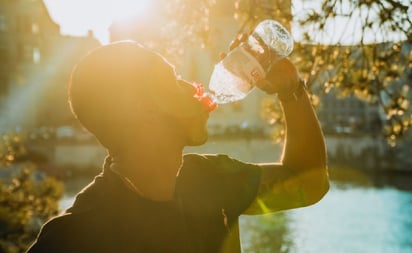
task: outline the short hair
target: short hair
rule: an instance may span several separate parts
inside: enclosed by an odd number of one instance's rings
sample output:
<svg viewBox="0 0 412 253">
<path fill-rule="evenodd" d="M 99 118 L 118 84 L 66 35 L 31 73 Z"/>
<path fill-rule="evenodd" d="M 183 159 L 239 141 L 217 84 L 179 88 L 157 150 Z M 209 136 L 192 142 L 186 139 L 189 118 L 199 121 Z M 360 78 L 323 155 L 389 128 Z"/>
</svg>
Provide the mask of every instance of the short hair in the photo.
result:
<svg viewBox="0 0 412 253">
<path fill-rule="evenodd" d="M 87 54 L 75 67 L 72 73 L 69 85 L 69 104 L 72 112 L 82 125 L 95 135 L 100 142 L 106 146 L 110 146 L 107 139 L 110 135 L 109 130 L 116 125 L 128 124 L 127 120 L 132 120 L 130 107 L 140 104 L 148 105 L 151 91 L 150 86 L 154 86 L 159 71 L 164 71 L 168 64 L 163 57 L 152 51 L 147 49 L 135 42 L 129 41 L 122 41 L 103 46 L 96 49 Z"/>
</svg>

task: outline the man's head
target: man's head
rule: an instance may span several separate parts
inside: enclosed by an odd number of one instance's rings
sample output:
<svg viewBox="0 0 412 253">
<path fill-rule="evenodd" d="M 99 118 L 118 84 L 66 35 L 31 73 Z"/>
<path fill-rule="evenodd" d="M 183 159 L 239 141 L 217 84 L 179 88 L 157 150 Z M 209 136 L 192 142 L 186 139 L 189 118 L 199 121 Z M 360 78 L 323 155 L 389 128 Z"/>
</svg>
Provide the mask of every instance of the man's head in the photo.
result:
<svg viewBox="0 0 412 253">
<path fill-rule="evenodd" d="M 174 68 L 160 55 L 143 47 L 137 43 L 128 41 L 115 43 L 100 47 L 87 55 L 79 62 L 73 71 L 69 88 L 69 100 L 72 111 L 82 124 L 97 137 L 100 142 L 109 149 L 119 149 L 127 140 L 133 132 L 145 130 L 153 117 L 161 117 L 169 122 L 170 126 L 178 128 L 186 132 L 187 145 L 197 145 L 203 143 L 207 137 L 205 116 L 208 112 L 197 99 L 193 97 L 195 90 L 194 86 L 182 80 L 177 80 Z"/>
</svg>

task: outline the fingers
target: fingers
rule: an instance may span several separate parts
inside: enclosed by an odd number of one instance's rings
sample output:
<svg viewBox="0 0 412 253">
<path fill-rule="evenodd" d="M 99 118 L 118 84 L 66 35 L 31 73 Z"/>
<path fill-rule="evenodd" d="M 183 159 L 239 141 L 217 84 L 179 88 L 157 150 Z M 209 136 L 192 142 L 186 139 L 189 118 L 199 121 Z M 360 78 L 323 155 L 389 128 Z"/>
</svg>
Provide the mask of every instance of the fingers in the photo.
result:
<svg viewBox="0 0 412 253">
<path fill-rule="evenodd" d="M 220 52 L 219 55 L 219 59 L 222 60 L 228 55 L 224 52 Z"/>
<path fill-rule="evenodd" d="M 276 79 L 280 74 L 280 76 L 291 77 L 297 74 L 297 70 L 293 63 L 287 58 L 283 58 L 275 63 L 272 67 L 268 74 L 267 78 L 271 79 L 270 78 L 272 77 Z"/>
<path fill-rule="evenodd" d="M 243 42 L 247 40 L 248 36 L 246 33 L 241 33 L 230 43 L 229 48 L 230 52 L 232 50 L 238 46 Z"/>
<path fill-rule="evenodd" d="M 271 82 L 265 79 L 258 81 L 256 84 L 257 87 L 265 91 L 269 94 L 271 94 L 275 93 L 274 89 L 271 88 L 272 85 Z"/>
<path fill-rule="evenodd" d="M 271 69 L 267 74 L 265 79 L 256 84 L 259 88 L 265 91 L 269 94 L 278 93 L 286 93 L 290 90 L 294 90 L 299 82 L 299 76 L 296 68 L 286 57 L 273 65 Z"/>
</svg>

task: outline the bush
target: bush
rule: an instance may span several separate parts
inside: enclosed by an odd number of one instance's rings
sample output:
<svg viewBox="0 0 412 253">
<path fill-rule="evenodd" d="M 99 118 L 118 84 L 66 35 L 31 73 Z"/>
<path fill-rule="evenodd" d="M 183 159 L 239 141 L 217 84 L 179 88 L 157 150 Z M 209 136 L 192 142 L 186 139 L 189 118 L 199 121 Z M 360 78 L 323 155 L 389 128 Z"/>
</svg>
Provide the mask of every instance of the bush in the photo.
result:
<svg viewBox="0 0 412 253">
<path fill-rule="evenodd" d="M 63 184 L 55 179 L 47 176 L 43 173 L 36 171 L 36 165 L 30 161 L 23 161 L 22 157 L 25 157 L 24 139 L 20 136 L 16 134 L 8 134 L 2 136 L 0 144 L 0 253 L 11 253 L 24 252 L 35 239 L 43 223 L 50 218 L 59 212 L 59 201 L 63 193 Z"/>
</svg>

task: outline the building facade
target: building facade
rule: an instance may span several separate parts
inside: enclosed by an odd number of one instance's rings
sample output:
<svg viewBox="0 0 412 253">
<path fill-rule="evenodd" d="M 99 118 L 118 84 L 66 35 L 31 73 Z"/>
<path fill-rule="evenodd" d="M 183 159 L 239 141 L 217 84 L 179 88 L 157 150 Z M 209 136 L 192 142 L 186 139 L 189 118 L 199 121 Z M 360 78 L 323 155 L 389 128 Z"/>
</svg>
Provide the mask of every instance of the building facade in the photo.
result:
<svg viewBox="0 0 412 253">
<path fill-rule="evenodd" d="M 90 49 L 99 45 L 98 41 L 91 35 L 87 37 L 78 37 L 61 36 L 60 28 L 51 18 L 45 5 L 42 0 L 0 0 L 0 128 L 3 132 L 13 128 L 31 128 L 43 125 L 60 125 L 70 117 L 67 105 L 66 87 L 71 69 L 80 56 Z"/>
</svg>

